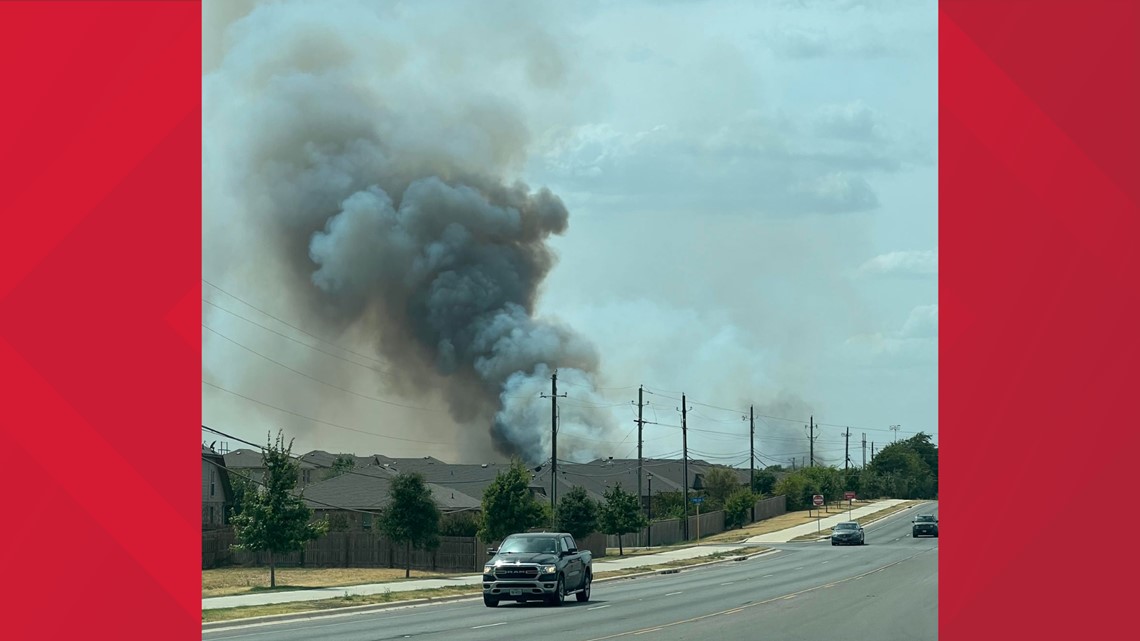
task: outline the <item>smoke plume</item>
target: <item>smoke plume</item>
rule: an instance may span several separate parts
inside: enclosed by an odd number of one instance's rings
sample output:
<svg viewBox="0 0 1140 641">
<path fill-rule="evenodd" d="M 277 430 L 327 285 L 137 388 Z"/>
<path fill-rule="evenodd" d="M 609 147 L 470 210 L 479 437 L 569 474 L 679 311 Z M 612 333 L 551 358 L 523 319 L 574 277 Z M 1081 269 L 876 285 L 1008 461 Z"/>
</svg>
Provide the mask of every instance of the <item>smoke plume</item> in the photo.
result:
<svg viewBox="0 0 1140 641">
<path fill-rule="evenodd" d="M 503 87 L 476 86 L 463 72 L 466 65 L 491 65 L 504 80 L 555 93 L 566 90 L 568 68 L 556 38 L 544 38 L 540 21 L 518 31 L 517 41 L 488 43 L 489 54 L 469 38 L 480 33 L 479 20 L 495 21 L 499 11 L 464 25 L 464 40 L 453 38 L 439 6 L 408 18 L 399 4 L 377 9 L 362 3 L 273 2 L 257 7 L 227 27 L 224 50 L 204 79 L 204 161 L 208 214 L 221 229 L 245 229 L 235 234 L 272 256 L 254 270 L 269 271 L 282 299 L 296 305 L 299 317 L 318 320 L 331 330 L 364 334 L 396 374 L 390 392 L 412 397 L 433 393 L 442 396 L 457 427 L 486 430 L 496 451 L 537 462 L 549 455 L 550 400 L 543 400 L 553 369 L 584 403 L 566 403 L 560 409 L 560 458 L 589 457 L 591 442 L 612 436 L 613 417 L 594 406 L 604 404 L 593 388 L 600 361 L 597 350 L 568 327 L 534 313 L 542 282 L 556 262 L 547 239 L 567 231 L 569 214 L 560 198 L 545 188 L 534 189 L 512 178 L 525 159 L 530 136 L 523 113 Z M 525 21 L 529 11 L 522 4 L 510 20 Z M 240 241 L 230 240 L 229 251 L 246 252 Z"/>
</svg>

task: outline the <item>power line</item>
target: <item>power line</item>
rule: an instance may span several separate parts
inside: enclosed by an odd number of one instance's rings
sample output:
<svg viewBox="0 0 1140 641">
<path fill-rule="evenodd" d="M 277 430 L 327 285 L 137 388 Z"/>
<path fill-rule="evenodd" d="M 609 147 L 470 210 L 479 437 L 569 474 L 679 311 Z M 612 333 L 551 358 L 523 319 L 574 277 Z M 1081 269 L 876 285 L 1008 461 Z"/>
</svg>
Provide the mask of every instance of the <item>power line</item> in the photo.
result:
<svg viewBox="0 0 1140 641">
<path fill-rule="evenodd" d="M 454 443 L 428 441 L 385 435 L 372 432 L 320 419 L 274 405 L 251 397 L 210 382 L 202 380 L 203 384 L 218 390 L 260 405 L 316 423 L 380 438 L 423 444 L 450 446 Z"/>
<path fill-rule="evenodd" d="M 353 351 L 321 337 L 293 324 L 258 307 L 250 303 L 246 300 L 230 292 L 203 278 L 202 281 L 211 287 L 224 294 L 240 302 L 248 307 L 293 329 L 322 342 L 333 346 L 344 351 L 381 364 L 386 364 L 382 360 Z"/>
<path fill-rule="evenodd" d="M 203 302 L 221 311 L 241 319 L 247 322 L 286 339 L 337 359 L 353 364 L 388 378 L 393 378 L 394 376 L 391 371 L 379 369 L 369 365 L 359 362 L 320 348 L 273 329 L 220 306 L 204 298 Z"/>
<path fill-rule="evenodd" d="M 388 405 L 421 411 L 436 412 L 445 412 L 437 408 L 426 408 L 397 402 L 357 392 L 323 380 L 296 369 L 254 350 L 223 334 L 203 323 L 202 327 L 237 346 L 277 365 L 304 377 L 332 388 L 340 390 L 349 394 Z"/>
</svg>

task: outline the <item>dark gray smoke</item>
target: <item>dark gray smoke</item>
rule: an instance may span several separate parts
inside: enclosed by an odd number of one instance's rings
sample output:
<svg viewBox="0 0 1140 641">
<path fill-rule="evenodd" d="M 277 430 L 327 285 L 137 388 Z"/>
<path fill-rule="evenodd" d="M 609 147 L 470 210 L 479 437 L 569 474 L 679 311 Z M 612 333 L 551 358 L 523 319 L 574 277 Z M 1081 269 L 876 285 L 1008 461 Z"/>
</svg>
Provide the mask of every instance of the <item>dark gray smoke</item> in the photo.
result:
<svg viewBox="0 0 1140 641">
<path fill-rule="evenodd" d="M 488 430 L 496 450 L 537 462 L 549 455 L 550 403 L 538 394 L 549 389 L 552 370 L 587 403 L 569 403 L 560 410 L 561 457 L 592 456 L 591 441 L 608 438 L 613 422 L 593 388 L 600 357 L 591 344 L 555 321 L 534 316 L 541 284 L 556 262 L 546 239 L 567 230 L 568 212 L 561 200 L 547 189 L 534 190 L 512 178 L 525 158 L 529 134 L 519 109 L 492 87 L 473 86 L 463 73 L 463 64 L 480 64 L 480 50 L 459 51 L 429 9 L 418 26 L 398 5 L 376 9 L 366 3 L 275 2 L 263 5 L 229 26 L 225 55 L 205 80 L 205 172 L 222 194 L 205 198 L 211 214 L 237 226 L 254 225 L 260 244 L 272 247 L 278 281 L 306 318 L 317 317 L 336 330 L 364 327 L 396 375 L 395 392 L 417 396 L 436 384 L 458 426 Z M 528 35 L 492 61 L 541 89 L 562 84 L 562 52 L 548 40 Z"/>
</svg>

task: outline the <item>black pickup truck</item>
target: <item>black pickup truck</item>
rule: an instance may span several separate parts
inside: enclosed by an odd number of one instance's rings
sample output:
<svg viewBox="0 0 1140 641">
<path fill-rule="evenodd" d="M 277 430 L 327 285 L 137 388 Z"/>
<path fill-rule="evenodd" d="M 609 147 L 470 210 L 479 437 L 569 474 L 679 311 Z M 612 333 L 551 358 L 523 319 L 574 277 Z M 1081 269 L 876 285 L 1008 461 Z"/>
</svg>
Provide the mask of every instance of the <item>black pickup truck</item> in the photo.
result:
<svg viewBox="0 0 1140 641">
<path fill-rule="evenodd" d="M 568 594 L 574 594 L 579 602 L 589 601 L 592 580 L 591 553 L 587 550 L 579 551 L 572 535 L 564 533 L 528 533 L 511 535 L 502 541 L 497 550 L 490 550 L 494 555 L 483 568 L 483 597 L 486 607 L 496 607 L 500 601 L 516 601 L 541 600 L 553 605 L 561 605 Z"/>
</svg>

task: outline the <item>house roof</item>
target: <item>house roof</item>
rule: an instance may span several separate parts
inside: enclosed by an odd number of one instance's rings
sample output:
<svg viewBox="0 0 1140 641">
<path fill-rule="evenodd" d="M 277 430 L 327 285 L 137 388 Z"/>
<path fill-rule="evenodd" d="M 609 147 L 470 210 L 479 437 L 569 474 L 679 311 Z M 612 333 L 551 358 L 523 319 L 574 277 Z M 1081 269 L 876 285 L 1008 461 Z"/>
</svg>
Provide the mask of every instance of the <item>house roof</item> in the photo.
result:
<svg viewBox="0 0 1140 641">
<path fill-rule="evenodd" d="M 448 464 L 432 458 L 424 459 L 403 458 L 394 460 L 381 468 L 396 473 L 417 473 L 423 476 L 426 482 L 448 487 L 473 497 L 482 497 L 487 487 L 493 483 L 497 475 L 510 469 L 510 465 L 501 463 L 473 464 Z M 534 480 L 530 487 L 541 491 L 542 484 Z"/>
<path fill-rule="evenodd" d="M 331 509 L 342 508 L 364 510 L 378 510 L 389 504 L 389 492 L 394 475 L 386 470 L 359 470 L 308 485 L 303 491 L 303 497 L 310 508 L 319 509 Z M 427 486 L 442 511 L 479 508 L 481 502 L 460 491 L 428 482 Z"/>
<path fill-rule="evenodd" d="M 259 469 L 264 468 L 264 464 L 262 452 L 255 450 L 242 448 L 228 453 L 224 455 L 226 466 L 233 469 Z M 301 459 L 298 463 L 301 469 L 314 469 L 316 466 Z"/>
</svg>

